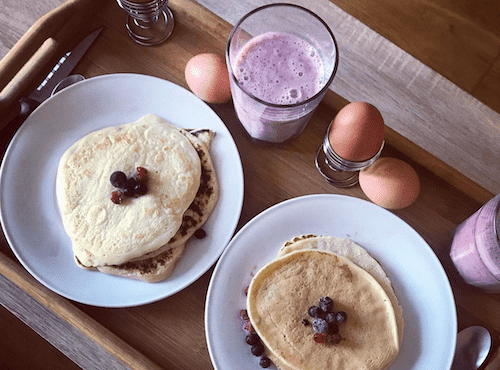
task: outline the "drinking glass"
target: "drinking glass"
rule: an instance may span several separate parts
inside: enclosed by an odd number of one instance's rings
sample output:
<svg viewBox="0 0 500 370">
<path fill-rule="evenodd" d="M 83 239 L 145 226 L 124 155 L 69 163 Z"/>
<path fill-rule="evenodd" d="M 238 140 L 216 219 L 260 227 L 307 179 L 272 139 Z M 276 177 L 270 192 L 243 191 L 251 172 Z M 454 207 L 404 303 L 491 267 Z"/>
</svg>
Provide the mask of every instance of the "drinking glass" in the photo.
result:
<svg viewBox="0 0 500 370">
<path fill-rule="evenodd" d="M 226 61 L 230 77 L 231 90 L 236 113 L 241 123 L 252 139 L 275 143 L 281 143 L 296 137 L 302 133 L 314 111 L 322 99 L 333 80 L 337 69 L 339 60 L 337 43 L 332 32 L 326 23 L 318 16 L 308 9 L 297 5 L 281 3 L 274 3 L 257 8 L 247 14 L 235 25 L 230 34 L 226 49 Z M 265 98 L 249 88 L 248 77 L 242 77 L 240 71 L 249 51 L 258 47 L 259 40 L 268 37 L 272 37 L 284 39 L 284 35 L 288 35 L 293 38 L 297 37 L 301 40 L 306 42 L 311 51 L 311 56 L 315 53 L 319 54 L 320 67 L 313 69 L 319 74 L 319 81 L 315 90 L 308 95 L 298 93 L 299 98 L 304 96 L 304 100 L 279 102 L 275 99 Z M 269 80 L 279 83 L 279 71 L 284 69 L 278 68 L 275 76 L 271 66 L 272 60 L 268 67 L 255 67 L 251 72 L 255 77 L 260 78 L 265 75 L 269 76 Z M 298 75 L 292 78 L 284 78 L 290 86 L 299 86 L 303 77 Z M 290 90 L 290 96 L 297 96 L 297 90 Z M 280 51 L 278 47 L 275 52 L 279 55 Z"/>
</svg>

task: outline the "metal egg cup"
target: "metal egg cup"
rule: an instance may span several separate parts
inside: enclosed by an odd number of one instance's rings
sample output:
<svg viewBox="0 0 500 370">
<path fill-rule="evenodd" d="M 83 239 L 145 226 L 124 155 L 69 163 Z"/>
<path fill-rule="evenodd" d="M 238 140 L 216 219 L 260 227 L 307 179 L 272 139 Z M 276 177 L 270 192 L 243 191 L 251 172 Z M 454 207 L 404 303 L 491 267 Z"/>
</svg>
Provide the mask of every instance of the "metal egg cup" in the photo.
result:
<svg viewBox="0 0 500 370">
<path fill-rule="evenodd" d="M 322 145 L 317 152 L 315 160 L 316 168 L 331 185 L 341 188 L 345 188 L 353 186 L 357 184 L 359 180 L 359 173 L 362 169 L 367 167 L 374 163 L 379 157 L 382 151 L 385 142 L 383 141 L 379 150 L 373 157 L 365 161 L 356 162 L 347 160 L 339 156 L 332 148 L 329 139 L 329 134 L 333 121 L 329 126 Z"/>
<path fill-rule="evenodd" d="M 168 38 L 172 32 L 174 27 L 174 18 L 172 13 L 168 6 L 168 0 L 154 0 L 146 2 L 136 2 L 128 0 L 117 0 L 118 5 L 127 12 L 126 25 L 127 30 L 131 38 L 140 45 L 151 46 L 160 44 Z"/>
</svg>

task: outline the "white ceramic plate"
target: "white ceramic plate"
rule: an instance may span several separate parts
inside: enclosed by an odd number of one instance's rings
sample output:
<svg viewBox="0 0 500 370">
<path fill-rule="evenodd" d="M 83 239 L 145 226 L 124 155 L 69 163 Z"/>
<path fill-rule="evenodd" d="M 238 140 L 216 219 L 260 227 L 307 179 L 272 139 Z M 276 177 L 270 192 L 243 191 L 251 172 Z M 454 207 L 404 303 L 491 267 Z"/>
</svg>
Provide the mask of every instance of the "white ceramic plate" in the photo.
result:
<svg viewBox="0 0 500 370">
<path fill-rule="evenodd" d="M 402 348 L 390 370 L 409 370 L 450 369 L 455 348 L 457 325 L 455 304 L 449 281 L 436 255 L 416 231 L 394 214 L 371 203 L 354 197 L 324 194 L 299 197 L 278 204 L 261 213 L 244 226 L 231 241 L 217 264 L 210 282 L 206 306 L 205 325 L 208 346 L 213 365 L 218 370 L 245 369 L 259 369 L 258 358 L 251 354 L 249 345 L 245 343 L 239 311 L 246 306 L 245 288 L 249 285 L 252 275 L 266 263 L 274 258 L 283 243 L 295 236 L 305 234 L 328 235 L 352 239 L 371 253 L 382 265 L 393 283 L 393 286 L 403 308 L 406 326 Z"/>
<path fill-rule="evenodd" d="M 221 254 L 232 236 L 239 220 L 243 199 L 243 175 L 241 161 L 235 144 L 225 125 L 210 107 L 187 90 L 170 82 L 150 76 L 131 74 L 112 74 L 89 79 L 73 85 L 50 98 L 36 109 L 28 118 L 15 136 L 5 155 L 0 172 L 0 216 L 8 242 L 18 259 L 31 274 L 49 288 L 63 296 L 78 302 L 102 307 L 124 307 L 149 303 L 169 296 L 188 286 L 208 270 Z M 209 127 L 217 132 L 211 150 L 221 189 L 220 198 L 213 213 L 204 227 L 208 236 L 202 240 L 191 239 L 172 276 L 164 282 L 152 284 L 81 269 L 75 264 L 70 240 L 63 228 L 55 194 L 55 179 L 59 160 L 65 150 L 81 137 L 96 129 L 132 122 L 149 113 L 154 113 L 181 127 L 190 128 Z"/>
</svg>

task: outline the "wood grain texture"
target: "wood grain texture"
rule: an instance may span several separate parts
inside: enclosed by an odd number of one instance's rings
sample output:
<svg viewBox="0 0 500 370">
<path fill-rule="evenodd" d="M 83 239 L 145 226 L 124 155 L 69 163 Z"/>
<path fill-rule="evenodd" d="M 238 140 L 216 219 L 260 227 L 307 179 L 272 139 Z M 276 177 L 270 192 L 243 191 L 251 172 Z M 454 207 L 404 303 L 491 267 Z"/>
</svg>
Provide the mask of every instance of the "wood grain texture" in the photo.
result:
<svg viewBox="0 0 500 370">
<path fill-rule="evenodd" d="M 328 0 L 315 1 L 312 5 L 303 0 L 293 0 L 299 4 L 306 5 L 325 19 L 335 32 L 340 45 L 341 59 L 339 71 L 331 89 L 348 101 L 363 100 L 372 102 L 382 111 L 388 127 L 397 135 L 388 136 L 398 148 L 442 177 L 447 178 L 456 186 L 465 191 L 471 189 L 476 199 L 483 202 L 500 190 L 500 164 L 496 159 L 500 152 L 500 115 L 421 62 L 362 23 Z M 472 91 L 472 85 L 481 86 L 477 95 L 482 97 L 495 95 L 496 89 L 495 77 L 494 58 L 499 55 L 500 41 L 491 29 L 495 23 L 488 18 L 470 32 L 464 32 L 462 17 L 469 8 L 465 1 L 455 12 L 450 12 L 450 5 L 445 3 L 436 9 L 427 3 L 419 4 L 417 10 L 412 6 L 398 6 L 389 0 L 380 8 L 400 15 L 397 21 L 387 25 L 386 17 L 375 17 L 380 21 L 374 24 L 391 35 L 391 28 L 413 32 L 424 25 L 435 33 L 443 32 L 442 25 L 451 24 L 450 29 L 459 29 L 458 36 L 452 32 L 431 45 L 445 46 L 444 51 L 456 50 L 458 44 L 476 51 L 471 53 L 454 53 L 461 56 L 470 54 L 467 65 L 474 66 L 465 73 L 448 73 L 451 77 L 463 76 L 474 82 L 465 81 L 462 77 L 458 83 Z M 233 25 L 247 11 L 257 6 L 271 1 L 253 0 L 239 2 L 237 7 L 230 2 L 216 2 L 209 0 L 199 0 L 202 4 Z M 352 7 L 345 3 L 340 4 L 361 17 L 366 16 L 366 8 L 370 4 L 365 2 L 362 7 Z M 431 47 L 429 53 L 421 52 L 424 60 L 440 65 L 442 69 L 448 71 L 448 65 L 425 57 L 436 49 Z M 407 19 L 414 19 L 409 14 L 424 14 L 404 29 L 401 22 Z M 419 44 L 406 45 L 400 37 L 401 31 L 394 38 L 405 47 L 416 48 Z M 437 14 L 431 21 L 425 15 L 433 12 Z M 205 31 L 215 35 L 214 28 L 209 26 Z M 431 35 L 423 34 L 418 40 L 427 40 Z M 400 146 L 400 141 L 413 144 Z M 454 65 L 463 66 L 459 59 Z M 471 36 L 464 40 L 463 33 Z M 442 59 L 448 55 L 441 51 Z M 428 50 L 420 45 L 420 50 Z M 214 25 L 213 21 L 204 24 Z"/>
<path fill-rule="evenodd" d="M 492 65 L 485 73 L 474 89 L 473 94 L 479 99 L 483 101 L 498 112 L 500 111 L 500 52 L 495 59 Z"/>
<path fill-rule="evenodd" d="M 77 364 L 87 369 L 128 369 L 132 368 L 155 369 L 159 367 L 89 317 L 83 314 L 67 301 L 41 285 L 18 264 L 8 258 L 4 254 L 0 254 L 0 289 L 2 293 L 2 305 L 11 311 L 22 321 L 28 325 Z"/>
<path fill-rule="evenodd" d="M 496 111 L 500 112 L 500 99 L 498 99 L 500 88 L 498 76 L 495 80 L 488 73 L 500 55 L 500 28 L 498 4 L 490 1 L 459 0 L 427 1 L 402 1 L 388 0 L 355 2 L 343 0 L 334 0 L 335 4 L 410 54 Z M 478 92 L 487 81 L 496 82 L 496 94 L 480 96 Z"/>
<path fill-rule="evenodd" d="M 10 370 L 41 369 L 44 365 L 52 370 L 76 370 L 81 368 L 48 342 L 41 337 L 32 329 L 19 320 L 6 308 L 0 306 L 0 362 L 4 370 Z"/>
<path fill-rule="evenodd" d="M 63 0 L 26 1 L 6 0 L 0 0 L 0 24 L 2 24 L 0 35 L 0 58 L 3 58 L 7 53 L 21 37 L 35 22 L 39 18 L 63 3 Z"/>
<path fill-rule="evenodd" d="M 441 75 L 328 0 L 309 2 L 302 0 L 295 0 L 290 2 L 306 6 L 322 17 L 332 29 L 339 44 L 340 54 L 339 69 L 330 89 L 349 101 L 369 101 L 380 109 L 388 127 L 493 194 L 500 192 L 500 139 L 500 114 L 481 102 Z M 471 90 L 477 84 L 500 51 L 500 39 L 489 33 L 477 31 L 477 35 L 470 33 L 471 38 L 466 44 L 475 46 L 486 55 L 475 55 L 469 62 L 478 67 L 466 74 L 468 80 L 461 83 Z M 214 2 L 210 0 L 199 0 L 203 5 L 233 25 L 246 13 L 257 6 L 271 1 L 252 0 L 240 1 L 237 10 L 230 0 Z M 415 9 L 406 2 L 403 14 L 422 14 L 422 9 Z M 420 31 L 418 40 L 425 42 L 432 36 Z M 431 27 L 425 19 L 419 22 L 420 27 L 426 26 L 435 32 L 436 26 Z M 434 20 L 440 25 L 447 22 Z M 448 64 L 442 64 L 444 69 L 448 68 Z M 450 76 L 456 76 L 453 70 Z"/>
<path fill-rule="evenodd" d="M 0 129 L 6 126 L 19 112 L 19 99 L 24 96 L 28 96 L 43 81 L 54 66 L 66 52 L 71 51 L 79 40 L 77 36 L 82 25 L 87 23 L 88 19 L 93 15 L 100 3 L 96 0 L 68 0 L 60 6 L 38 19 L 0 61 L 0 123 Z"/>
<path fill-rule="evenodd" d="M 91 353 L 104 349 L 130 368 L 140 368 L 152 363 L 168 369 L 212 369 L 204 334 L 204 305 L 212 269 L 189 287 L 167 299 L 140 307 L 117 309 L 91 307 L 68 301 L 52 293 L 38 283 L 15 261 L 4 239 L 0 239 L 0 256 L 1 292 L 9 292 L 10 309 L 39 331 L 51 343 L 65 352 L 68 344 L 58 342 L 62 334 L 68 342 L 77 341 L 84 335 L 80 354 L 71 353 L 83 368 L 91 368 L 96 365 Z M 332 24 L 346 32 L 352 27 L 349 41 L 350 55 L 365 61 L 364 47 L 377 59 L 382 51 L 391 57 L 383 64 L 365 65 L 361 70 L 355 69 L 355 63 L 345 65 L 356 73 L 372 73 L 373 77 L 353 76 L 354 81 L 375 81 L 385 87 L 391 82 L 408 83 L 405 76 L 392 77 L 389 72 L 398 68 L 417 77 L 408 90 L 416 94 L 425 89 L 414 85 L 434 83 L 424 72 L 416 73 L 415 61 L 408 54 L 424 59 L 440 74 L 438 91 L 448 94 L 458 91 L 443 83 L 445 77 L 473 95 L 481 91 L 486 97 L 495 90 L 493 79 L 489 89 L 485 88 L 487 76 L 496 76 L 499 67 L 494 55 L 495 36 L 482 37 L 486 45 L 470 46 L 484 33 L 488 34 L 498 26 L 493 24 L 495 17 L 482 8 L 483 15 L 469 16 L 467 1 L 459 0 L 456 11 L 448 0 L 440 0 L 435 2 L 383 0 L 335 2 L 344 11 L 356 15 L 395 44 L 390 46 L 371 30 L 361 32 L 361 25 L 340 10 L 327 11 L 336 17 Z M 412 226 L 429 244 L 439 257 L 450 277 L 458 308 L 459 328 L 479 324 L 488 327 L 496 339 L 500 334 L 500 296 L 486 294 L 465 285 L 458 278 L 447 255 L 452 230 L 478 208 L 489 191 L 481 192 L 472 181 L 469 188 L 451 184 L 446 172 L 453 173 L 461 184 L 463 180 L 455 169 L 443 163 L 395 130 L 388 131 L 391 143 L 384 148 L 383 155 L 401 158 L 411 164 L 418 172 L 422 186 L 420 196 L 411 207 L 393 212 Z M 89 78 L 107 73 L 127 72 L 148 74 L 166 79 L 185 87 L 184 66 L 193 55 L 203 52 L 215 52 L 223 55 L 231 24 L 193 0 L 170 0 L 176 19 L 175 29 L 168 42 L 153 48 L 145 48 L 134 43 L 128 36 L 124 28 L 125 14 L 112 0 L 105 0 L 98 14 L 82 28 L 81 33 L 85 34 L 104 24 L 105 29 L 74 71 Z M 314 153 L 320 145 L 329 122 L 350 97 L 331 91 L 327 96 L 302 135 L 296 140 L 279 147 L 259 145 L 250 140 L 236 118 L 232 102 L 211 106 L 222 119 L 235 139 L 242 160 L 245 177 L 245 198 L 238 229 L 260 212 L 281 201 L 306 194 L 335 193 L 366 199 L 359 186 L 347 189 L 335 189 L 328 185 L 314 167 Z M 349 76 L 344 76 L 343 86 L 368 96 L 370 83 L 348 86 Z M 246 2 L 230 3 L 232 11 L 226 13 L 236 21 L 245 11 L 234 7 L 245 6 Z M 429 24 L 425 34 L 427 45 L 415 35 L 422 24 Z M 205 5 L 216 10 L 228 6 L 225 1 L 210 1 Z M 450 75 L 446 71 L 456 54 L 461 60 Z M 460 54 L 458 46 L 462 41 L 473 52 Z M 50 317 L 55 329 L 42 323 L 45 316 Z M 472 29 L 470 38 L 463 29 L 464 24 Z M 400 49 L 412 49 L 411 53 L 399 54 Z M 433 103 L 420 109 L 436 109 Z M 316 6 L 329 5 L 320 0 Z M 470 69 L 471 75 L 460 75 Z M 34 0 L 21 0 L 26 5 Z M 381 43 L 376 48 L 373 40 Z M 416 116 L 425 117 L 425 112 Z"/>
</svg>

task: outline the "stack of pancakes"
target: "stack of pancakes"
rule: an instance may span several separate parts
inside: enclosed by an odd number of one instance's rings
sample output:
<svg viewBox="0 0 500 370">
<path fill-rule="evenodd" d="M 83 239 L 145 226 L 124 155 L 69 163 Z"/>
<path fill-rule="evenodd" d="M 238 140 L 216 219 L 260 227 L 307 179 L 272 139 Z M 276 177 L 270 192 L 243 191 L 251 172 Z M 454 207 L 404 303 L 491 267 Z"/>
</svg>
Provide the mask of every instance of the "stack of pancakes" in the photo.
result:
<svg viewBox="0 0 500 370">
<path fill-rule="evenodd" d="M 151 282 L 161 281 L 170 276 L 177 261 L 182 255 L 187 241 L 206 221 L 217 203 L 219 193 L 217 178 L 209 151 L 215 132 L 208 130 L 188 131 L 173 125 L 152 113 L 135 122 L 94 131 L 79 140 L 66 151 L 60 160 L 56 181 L 56 193 L 64 227 L 72 242 L 75 259 L 80 267 Z M 143 196 L 126 198 L 120 205 L 110 201 L 110 194 L 114 189 L 109 176 L 116 171 L 121 171 L 131 177 L 138 166 L 147 169 L 147 193 Z"/>
<path fill-rule="evenodd" d="M 249 287 L 247 299 L 247 310 L 251 322 L 266 348 L 267 354 L 280 370 L 313 370 L 336 369 L 342 370 L 386 369 L 396 358 L 403 339 L 404 325 L 402 310 L 388 277 L 380 265 L 365 249 L 348 239 L 308 235 L 295 238 L 282 246 L 276 258 L 257 272 Z M 308 309 L 319 301 L 324 295 L 333 299 L 336 311 L 346 311 L 348 319 L 339 329 L 343 339 L 339 344 L 315 343 L 311 325 L 304 325 L 304 319 L 313 321 L 308 315 Z"/>
</svg>

